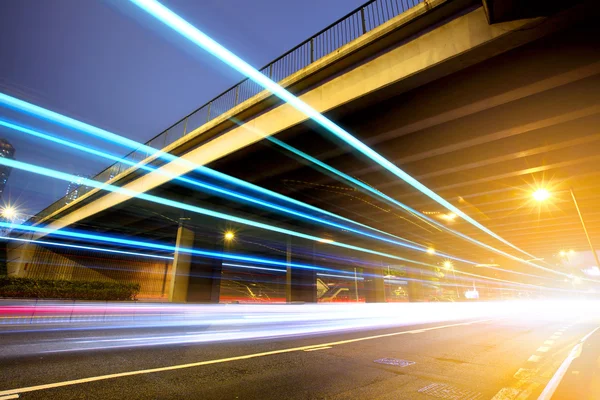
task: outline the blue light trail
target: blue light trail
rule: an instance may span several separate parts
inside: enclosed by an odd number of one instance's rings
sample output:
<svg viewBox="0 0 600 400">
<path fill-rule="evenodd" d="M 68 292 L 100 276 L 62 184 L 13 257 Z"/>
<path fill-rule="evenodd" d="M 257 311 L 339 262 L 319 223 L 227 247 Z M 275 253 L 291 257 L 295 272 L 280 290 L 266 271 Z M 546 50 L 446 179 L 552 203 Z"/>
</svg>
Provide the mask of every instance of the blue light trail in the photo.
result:
<svg viewBox="0 0 600 400">
<path fill-rule="evenodd" d="M 530 257 L 536 257 L 514 245 L 490 230 L 469 216 L 382 156 L 300 99 L 273 81 L 239 57 L 179 16 L 156 0 L 129 0 L 134 4 L 195 44 L 242 74 L 271 92 L 298 110 L 348 144 L 393 174 L 424 194 L 482 231 L 514 249 Z"/>
<path fill-rule="evenodd" d="M 278 266 L 290 266 L 294 268 L 306 269 L 320 271 L 334 271 L 339 273 L 341 271 L 333 270 L 328 268 L 304 264 L 293 263 L 265 258 L 235 254 L 230 252 L 225 252 L 202 250 L 191 248 L 181 247 L 177 247 L 154 242 L 135 240 L 64 229 L 54 229 L 18 224 L 3 222 L 0 221 L 0 227 L 13 229 L 25 232 L 41 233 L 73 239 L 114 244 L 124 246 L 157 250 L 173 253 L 177 252 L 195 255 L 204 257 L 253 263 Z M 12 240 L 16 238 L 9 238 Z"/>
<path fill-rule="evenodd" d="M 50 242 L 42 240 L 27 239 L 17 238 L 6 236 L 0 236 L 0 239 L 44 245 L 48 246 L 70 248 L 82 250 L 87 250 L 111 253 L 118 254 L 138 256 L 148 258 L 153 258 L 169 260 L 173 260 L 173 256 L 166 256 L 156 255 L 134 252 L 120 250 L 100 248 L 96 247 L 79 245 L 62 243 Z"/>
<path fill-rule="evenodd" d="M 347 174 L 291 146 L 280 140 L 269 136 L 268 140 L 289 151 L 324 169 L 381 198 L 392 204 L 401 208 L 453 234 L 477 245 L 507 257 L 511 259 L 535 268 L 563 276 L 569 276 L 569 274 L 558 271 L 538 265 L 510 254 L 479 241 L 452 229 L 434 220 L 414 209 L 398 201 L 382 192 Z M 517 273 L 510 270 L 498 269 L 506 272 Z"/>
<path fill-rule="evenodd" d="M 136 151 L 142 150 L 149 155 L 169 162 L 173 162 L 185 168 L 196 171 L 210 177 L 256 192 L 278 199 L 327 216 L 355 224 L 386 235 L 399 238 L 388 233 L 351 220 L 330 212 L 313 206 L 228 175 L 153 148 L 149 146 L 66 116 L 24 101 L 5 94 L 0 93 L 0 104 L 36 117 L 44 119 L 49 121 L 104 140 L 111 143 L 120 145 Z M 143 160 L 137 163 L 112 156 L 112 160 L 139 168 L 145 164 Z M 80 145 L 78 150 L 83 150 Z"/>
<path fill-rule="evenodd" d="M 24 232 L 40 233 L 68 238 L 72 239 L 113 244 L 137 248 L 151 249 L 173 253 L 178 252 L 216 259 L 231 260 L 237 262 L 242 262 L 295 268 L 327 272 L 332 272 L 336 274 L 345 273 L 351 274 L 351 272 L 311 265 L 295 263 L 251 256 L 240 255 L 228 252 L 209 251 L 183 247 L 178 247 L 152 242 L 115 237 L 63 229 L 55 229 L 19 224 L 4 222 L 0 221 L 0 228 L 7 228 Z M 565 291 L 563 289 L 540 286 L 507 280 L 483 276 L 454 269 L 454 273 L 480 278 L 484 280 L 502 282 L 522 286 L 533 287 L 546 290 L 552 290 Z M 375 276 L 377 275 L 363 273 L 363 276 Z M 429 265 L 424 265 L 431 268 L 435 268 L 435 266 Z M 9 240 L 15 240 L 11 236 Z"/>
<path fill-rule="evenodd" d="M 247 219 L 172 200 L 115 186 L 107 183 L 103 183 L 89 179 L 78 177 L 74 175 L 6 158 L 0 158 L 0 165 L 5 165 L 10 167 L 69 182 L 78 180 L 84 185 L 111 192 L 122 194 L 131 198 L 135 198 L 184 210 L 199 214 L 226 220 L 250 226 L 318 242 L 323 242 L 323 238 Z M 430 266 L 429 264 L 365 248 L 336 241 L 327 241 L 326 244 L 357 251 L 372 254 L 403 261 L 426 266 Z"/>
<path fill-rule="evenodd" d="M 137 167 L 145 171 L 154 172 L 167 176 L 175 180 L 219 194 L 258 205 L 319 223 L 337 228 L 374 239 L 382 241 L 423 252 L 427 252 L 427 247 L 409 244 L 405 242 L 392 239 L 383 236 L 377 235 L 330 221 L 266 201 L 237 192 L 200 181 L 177 175 L 168 172 L 163 169 L 159 169 L 146 165 L 141 165 L 133 161 L 125 160 L 105 152 L 97 150 L 36 130 L 4 120 L 0 119 L 0 125 L 8 128 L 87 153 L 103 158 Z M 475 262 L 466 260 L 450 255 L 440 253 L 440 256 L 471 264 L 478 264 Z M 348 221 L 358 224 L 351 220 Z M 393 235 L 387 234 L 390 236 L 397 237 Z"/>
</svg>

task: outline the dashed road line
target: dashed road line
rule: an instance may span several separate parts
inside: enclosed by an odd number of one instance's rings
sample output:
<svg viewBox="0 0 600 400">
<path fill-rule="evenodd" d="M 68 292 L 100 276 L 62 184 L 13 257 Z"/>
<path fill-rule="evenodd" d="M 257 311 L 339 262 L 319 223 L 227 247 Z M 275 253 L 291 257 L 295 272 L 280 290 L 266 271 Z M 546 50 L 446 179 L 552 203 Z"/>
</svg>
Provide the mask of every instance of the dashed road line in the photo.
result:
<svg viewBox="0 0 600 400">
<path fill-rule="evenodd" d="M 549 351 L 550 347 L 548 346 L 542 346 L 540 347 L 535 351 L 540 352 L 544 352 L 544 353 Z"/>
<path fill-rule="evenodd" d="M 536 355 L 531 355 L 527 361 L 530 362 L 539 362 L 541 358 L 540 356 Z"/>
<path fill-rule="evenodd" d="M 540 375 L 540 368 L 519 368 L 513 376 L 515 382 L 509 387 L 502 388 L 491 400 L 527 400 L 532 394 L 541 384 L 539 381 L 544 374 Z M 541 361 L 543 357 L 542 353 L 547 353 L 555 342 L 568 328 L 563 327 L 556 332 L 535 351 L 542 354 L 533 354 L 526 360 L 532 367 Z"/>
</svg>

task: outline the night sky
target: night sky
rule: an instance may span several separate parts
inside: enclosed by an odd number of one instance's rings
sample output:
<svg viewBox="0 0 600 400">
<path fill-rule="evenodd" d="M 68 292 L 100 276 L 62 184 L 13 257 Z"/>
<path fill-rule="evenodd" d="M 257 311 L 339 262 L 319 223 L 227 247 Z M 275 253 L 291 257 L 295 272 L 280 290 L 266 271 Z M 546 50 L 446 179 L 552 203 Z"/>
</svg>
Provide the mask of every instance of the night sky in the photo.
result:
<svg viewBox="0 0 600 400">
<path fill-rule="evenodd" d="M 162 26 L 125 0 L 2 0 L 0 4 L 0 91 L 100 127 L 141 142 L 146 141 L 243 78 L 239 74 Z M 360 5 L 364 0 L 245 0 L 165 0 L 163 3 L 256 67 L 261 67 Z M 74 174 L 95 174 L 113 162 L 92 158 L 0 127 L 0 136 L 9 140 L 16 149 L 16 159 Z M 64 195 L 68 183 L 13 170 L 9 179 L 4 201 L 14 203 L 27 214 L 35 213 Z M 99 144 L 74 133 L 0 107 L 0 117 L 97 147 L 102 147 L 123 156 L 128 150 Z"/>
</svg>

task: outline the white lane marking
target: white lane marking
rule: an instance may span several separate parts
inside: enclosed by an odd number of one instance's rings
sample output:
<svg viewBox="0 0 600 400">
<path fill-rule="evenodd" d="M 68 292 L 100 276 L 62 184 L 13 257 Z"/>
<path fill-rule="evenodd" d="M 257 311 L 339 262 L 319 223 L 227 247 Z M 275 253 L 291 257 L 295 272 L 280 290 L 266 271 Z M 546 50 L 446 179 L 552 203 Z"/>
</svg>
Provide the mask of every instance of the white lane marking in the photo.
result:
<svg viewBox="0 0 600 400">
<path fill-rule="evenodd" d="M 527 381 L 532 377 L 536 375 L 539 371 L 539 369 L 534 369 L 520 368 L 513 376 L 514 378 L 519 380 L 522 381 Z"/>
<path fill-rule="evenodd" d="M 519 389 L 509 388 L 503 388 L 490 400 L 512 400 L 516 398 L 520 391 Z"/>
<path fill-rule="evenodd" d="M 304 350 L 305 352 L 309 352 L 323 350 L 332 348 L 332 346 L 324 346 L 326 347 L 321 347 L 309 349 Z"/>
<path fill-rule="evenodd" d="M 554 344 L 554 340 L 546 340 L 545 342 L 544 340 L 544 345 L 546 345 L 550 346 Z"/>
<path fill-rule="evenodd" d="M 563 333 L 559 331 L 558 331 L 554 333 L 553 336 L 561 336 Z"/>
<path fill-rule="evenodd" d="M 540 352 L 546 352 L 551 348 L 548 346 L 542 346 L 540 347 L 535 351 Z"/>
<path fill-rule="evenodd" d="M 0 397 L 0 400 L 4 400 L 15 399 L 19 398 L 19 395 L 17 394 L 13 395 L 5 396 Z"/>
<path fill-rule="evenodd" d="M 536 355 L 532 355 L 532 357 L 531 355 L 527 361 L 532 362 L 539 362 L 541 358 L 540 356 Z"/>
<path fill-rule="evenodd" d="M 308 349 L 352 343 L 363 341 L 408 334 L 414 331 L 403 331 L 397 332 L 339 341 L 278 350 L 232 357 L 163 367 L 110 374 L 40 385 L 19 388 L 0 391 L 0 396 L 18 394 L 86 383 L 123 377 L 184 369 L 195 367 L 255 358 L 301 351 Z M 422 332 L 440 329 L 468 325 L 490 321 L 490 319 L 467 322 L 420 329 Z"/>
<path fill-rule="evenodd" d="M 425 332 L 424 331 L 424 330 L 415 330 L 409 333 L 414 334 Z"/>
<path fill-rule="evenodd" d="M 581 339 L 572 349 L 567 357 L 560 366 L 553 377 L 550 380 L 538 398 L 538 400 L 550 400 L 574 359 L 578 358 L 582 352 L 583 344 L 590 336 L 600 329 L 600 326 L 590 332 Z"/>
<path fill-rule="evenodd" d="M 529 387 L 522 391 L 519 395 L 515 400 L 525 400 L 530 399 L 530 397 L 532 393 L 540 384 L 536 382 L 530 384 Z"/>
</svg>

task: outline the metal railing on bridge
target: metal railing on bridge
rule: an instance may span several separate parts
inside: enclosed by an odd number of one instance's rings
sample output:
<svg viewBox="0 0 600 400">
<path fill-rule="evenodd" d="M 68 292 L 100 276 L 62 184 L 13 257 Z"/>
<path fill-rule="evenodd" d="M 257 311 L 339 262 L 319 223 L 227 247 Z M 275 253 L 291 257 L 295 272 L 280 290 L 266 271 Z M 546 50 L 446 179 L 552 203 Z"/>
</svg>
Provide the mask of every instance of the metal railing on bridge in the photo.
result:
<svg viewBox="0 0 600 400">
<path fill-rule="evenodd" d="M 422 2 L 425 0 L 371 0 L 327 27 L 260 69 L 263 74 L 278 82 L 301 70 L 321 58 L 333 52 L 346 44 Z M 261 86 L 249 79 L 245 79 L 224 92 L 148 141 L 146 145 L 158 149 L 162 149 L 215 118 L 225 113 L 264 90 Z M 130 163 L 117 162 L 91 178 L 97 181 L 106 182 L 131 167 Z M 40 220 L 53 213 L 66 205 L 69 198 L 69 193 L 37 214 L 34 218 Z M 125 155 L 124 160 L 137 163 L 149 156 L 145 151 L 137 150 Z M 78 187 L 77 198 L 91 190 L 91 187 Z"/>
</svg>

